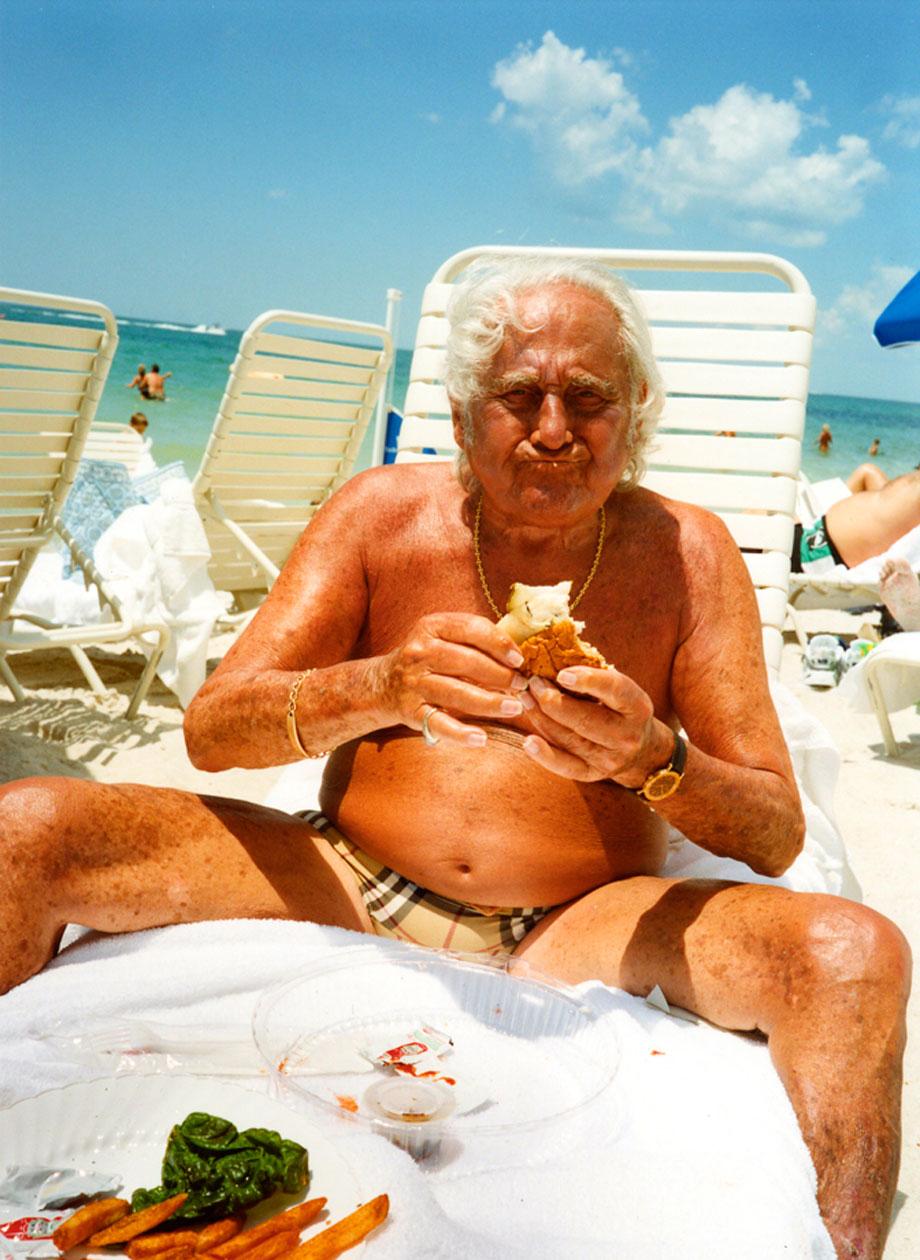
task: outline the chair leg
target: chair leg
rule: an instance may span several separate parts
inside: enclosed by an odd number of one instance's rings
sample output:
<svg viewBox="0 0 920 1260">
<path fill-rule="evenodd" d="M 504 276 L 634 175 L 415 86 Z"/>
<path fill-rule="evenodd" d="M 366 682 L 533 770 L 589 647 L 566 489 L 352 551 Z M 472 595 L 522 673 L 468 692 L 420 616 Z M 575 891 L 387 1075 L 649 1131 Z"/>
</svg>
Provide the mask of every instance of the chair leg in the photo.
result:
<svg viewBox="0 0 920 1260">
<path fill-rule="evenodd" d="M 156 627 L 157 641 L 147 661 L 131 698 L 125 714 L 126 719 L 133 720 L 136 716 L 151 684 L 170 637 L 170 630 L 166 627 Z"/>
<path fill-rule="evenodd" d="M 894 757 L 899 754 L 899 746 L 891 724 L 881 687 L 876 676 L 876 671 L 867 664 L 866 681 L 875 712 L 882 734 L 886 755 Z"/>
<path fill-rule="evenodd" d="M 94 695 L 101 699 L 107 695 L 108 691 L 87 654 L 82 647 L 70 644 L 69 649 L 77 664 L 87 681 Z"/>
<path fill-rule="evenodd" d="M 803 651 L 807 649 L 808 643 L 807 635 L 801 615 L 790 600 L 787 604 L 787 615 L 792 623 L 797 640 Z"/>
<path fill-rule="evenodd" d="M 0 653 L 0 674 L 12 693 L 15 703 L 22 703 L 25 699 L 25 693 L 14 673 L 6 658 L 6 652 Z"/>
</svg>

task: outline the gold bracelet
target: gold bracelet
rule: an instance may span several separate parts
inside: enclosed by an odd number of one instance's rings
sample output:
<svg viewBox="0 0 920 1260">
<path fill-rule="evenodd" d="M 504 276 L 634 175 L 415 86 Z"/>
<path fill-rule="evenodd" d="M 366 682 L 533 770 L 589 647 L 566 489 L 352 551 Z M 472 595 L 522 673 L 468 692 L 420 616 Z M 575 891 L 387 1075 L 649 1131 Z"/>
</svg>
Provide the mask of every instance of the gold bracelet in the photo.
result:
<svg viewBox="0 0 920 1260">
<path fill-rule="evenodd" d="M 296 714 L 296 707 L 300 689 L 305 679 L 316 670 L 311 668 L 303 671 L 296 677 L 289 693 L 287 716 L 287 732 L 290 743 L 299 756 L 306 759 L 317 759 L 329 755 L 331 749 L 313 753 L 308 752 L 302 744 L 297 727 Z"/>
</svg>

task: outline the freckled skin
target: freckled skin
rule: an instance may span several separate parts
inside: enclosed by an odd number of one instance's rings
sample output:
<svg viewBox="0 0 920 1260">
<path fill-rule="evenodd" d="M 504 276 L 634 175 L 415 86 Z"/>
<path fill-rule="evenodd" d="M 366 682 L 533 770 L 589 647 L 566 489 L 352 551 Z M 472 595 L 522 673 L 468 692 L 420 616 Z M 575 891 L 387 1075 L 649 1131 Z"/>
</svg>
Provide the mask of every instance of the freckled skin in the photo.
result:
<svg viewBox="0 0 920 1260">
<path fill-rule="evenodd" d="M 444 465 L 402 465 L 357 475 L 315 516 L 259 613 L 196 697 L 185 716 L 189 755 L 202 770 L 278 765 L 295 760 L 283 720 L 293 680 L 310 666 L 296 705 L 298 732 L 309 751 L 335 747 L 324 778 L 321 806 L 365 851 L 433 891 L 478 904 L 556 906 L 518 949 L 538 967 L 573 983 L 592 976 L 642 995 L 659 983 L 669 999 L 726 1028 L 764 1032 L 817 1167 L 820 1208 L 841 1256 L 880 1257 L 898 1171 L 900 1076 L 910 959 L 899 930 L 871 910 L 843 900 L 754 885 L 661 879 L 669 822 L 702 846 L 770 875 L 784 871 L 802 847 L 803 821 L 788 756 L 769 697 L 756 604 L 741 556 L 717 517 L 644 491 L 615 492 L 626 463 L 631 384 L 609 308 L 585 290 L 557 283 L 530 291 L 520 302 L 529 332 L 506 338 L 469 420 L 455 410 L 455 430 L 483 493 L 482 551 L 489 586 L 502 605 L 512 582 L 584 581 L 596 549 L 599 506 L 606 505 L 607 529 L 601 565 L 576 615 L 615 671 L 582 670 L 566 692 L 549 685 L 522 707 L 520 684 L 479 583 L 471 543 L 475 501 Z M 143 787 L 36 778 L 0 790 L 0 992 L 44 966 L 69 921 L 113 932 L 209 918 L 282 917 L 370 929 L 352 874 L 307 823 L 248 803 Z M 653 811 L 628 790 L 669 760 L 678 723 L 691 742 L 682 788 Z M 527 736 L 524 749 L 481 737 L 496 722 Z M 427 748 L 418 734 L 429 706 L 437 747 Z"/>
</svg>

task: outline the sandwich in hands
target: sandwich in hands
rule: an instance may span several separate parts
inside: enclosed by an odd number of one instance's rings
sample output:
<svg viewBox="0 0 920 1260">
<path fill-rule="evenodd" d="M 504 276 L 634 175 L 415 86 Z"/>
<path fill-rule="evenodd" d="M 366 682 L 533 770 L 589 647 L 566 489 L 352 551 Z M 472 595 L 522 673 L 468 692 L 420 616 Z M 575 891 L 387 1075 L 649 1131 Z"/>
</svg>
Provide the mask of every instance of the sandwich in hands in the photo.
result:
<svg viewBox="0 0 920 1260">
<path fill-rule="evenodd" d="M 529 586 L 519 583 L 513 584 L 507 606 L 508 612 L 498 621 L 498 627 L 505 632 L 517 643 L 525 660 L 519 671 L 524 675 L 554 679 L 562 669 L 572 666 L 607 667 L 607 662 L 598 650 L 579 637 L 585 623 L 572 620 L 569 605 L 571 581 L 565 581 L 549 586 Z"/>
</svg>

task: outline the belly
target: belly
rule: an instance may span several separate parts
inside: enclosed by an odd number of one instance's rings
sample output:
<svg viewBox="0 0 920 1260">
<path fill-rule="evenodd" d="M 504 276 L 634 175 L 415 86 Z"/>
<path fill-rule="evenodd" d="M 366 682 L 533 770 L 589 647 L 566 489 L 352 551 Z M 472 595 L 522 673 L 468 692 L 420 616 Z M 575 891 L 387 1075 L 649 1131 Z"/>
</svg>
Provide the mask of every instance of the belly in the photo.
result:
<svg viewBox="0 0 920 1260">
<path fill-rule="evenodd" d="M 557 777 L 536 766 L 520 748 L 491 738 L 485 750 L 464 750 L 442 743 L 431 749 L 414 732 L 385 732 L 342 747 L 329 760 L 320 797 L 321 808 L 346 836 L 373 857 L 428 889 L 460 901 L 504 907 L 559 904 L 611 880 L 660 871 L 666 856 L 665 825 L 637 797 L 611 784 L 583 784 Z"/>
</svg>

